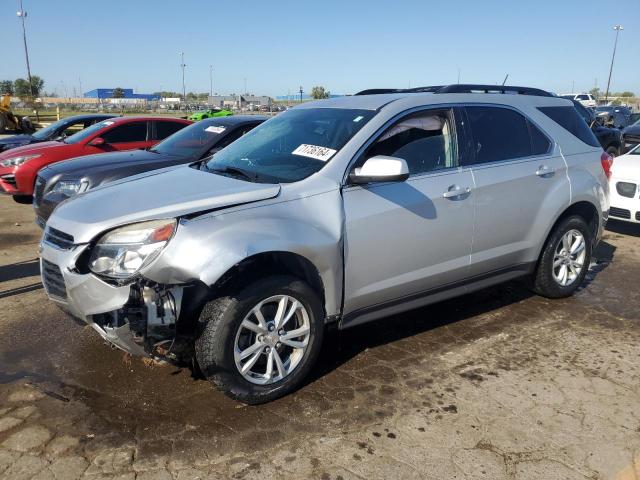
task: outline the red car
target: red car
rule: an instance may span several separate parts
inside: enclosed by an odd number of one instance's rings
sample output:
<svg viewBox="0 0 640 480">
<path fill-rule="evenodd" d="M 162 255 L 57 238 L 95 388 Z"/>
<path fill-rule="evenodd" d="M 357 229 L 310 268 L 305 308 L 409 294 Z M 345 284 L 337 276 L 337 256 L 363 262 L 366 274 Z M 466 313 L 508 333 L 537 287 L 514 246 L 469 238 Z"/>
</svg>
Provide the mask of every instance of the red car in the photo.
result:
<svg viewBox="0 0 640 480">
<path fill-rule="evenodd" d="M 0 189 L 9 194 L 19 203 L 31 202 L 37 172 L 42 168 L 52 163 L 77 157 L 114 151 L 148 148 L 193 122 L 183 119 L 151 117 L 118 117 L 102 121 L 66 138 L 62 142 L 55 141 L 45 142 L 16 148 L 0 153 Z"/>
</svg>

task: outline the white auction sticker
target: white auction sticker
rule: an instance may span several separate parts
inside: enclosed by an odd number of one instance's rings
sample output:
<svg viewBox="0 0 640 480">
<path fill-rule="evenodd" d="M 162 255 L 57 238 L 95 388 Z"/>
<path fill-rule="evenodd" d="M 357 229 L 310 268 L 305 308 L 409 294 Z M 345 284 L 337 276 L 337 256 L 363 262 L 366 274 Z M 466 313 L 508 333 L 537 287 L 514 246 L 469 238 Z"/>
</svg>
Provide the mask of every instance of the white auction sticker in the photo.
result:
<svg viewBox="0 0 640 480">
<path fill-rule="evenodd" d="M 210 126 L 205 129 L 205 131 L 217 134 L 219 134 L 225 131 L 226 128 L 222 126 Z"/>
<path fill-rule="evenodd" d="M 302 144 L 294 150 L 291 154 L 297 155 L 304 156 L 312 158 L 326 162 L 338 151 L 336 150 L 325 147 L 313 145 L 306 144 Z"/>
</svg>

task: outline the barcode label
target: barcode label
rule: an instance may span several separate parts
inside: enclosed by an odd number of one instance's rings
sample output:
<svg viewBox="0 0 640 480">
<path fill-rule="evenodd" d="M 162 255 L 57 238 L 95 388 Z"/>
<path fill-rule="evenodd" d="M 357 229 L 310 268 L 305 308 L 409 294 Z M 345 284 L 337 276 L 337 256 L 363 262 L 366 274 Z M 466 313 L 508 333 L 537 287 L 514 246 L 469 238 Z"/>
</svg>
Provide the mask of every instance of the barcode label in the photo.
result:
<svg viewBox="0 0 640 480">
<path fill-rule="evenodd" d="M 303 156 L 315 159 L 326 162 L 338 151 L 333 149 L 325 147 L 313 145 L 306 144 L 302 144 L 294 150 L 291 154 Z"/>
</svg>

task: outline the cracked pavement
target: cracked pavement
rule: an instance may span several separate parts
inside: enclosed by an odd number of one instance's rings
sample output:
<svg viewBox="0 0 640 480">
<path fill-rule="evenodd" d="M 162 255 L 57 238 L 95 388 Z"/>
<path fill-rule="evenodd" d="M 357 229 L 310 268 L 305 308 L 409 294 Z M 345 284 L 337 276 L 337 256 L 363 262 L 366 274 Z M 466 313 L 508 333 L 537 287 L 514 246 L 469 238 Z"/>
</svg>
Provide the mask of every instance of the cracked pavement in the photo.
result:
<svg viewBox="0 0 640 480">
<path fill-rule="evenodd" d="M 6 479 L 228 479 L 277 478 L 337 480 L 387 478 L 415 479 L 571 479 L 640 480 L 640 227 L 611 224 L 585 286 L 574 298 L 554 301 L 534 296 L 518 281 L 328 336 L 318 366 L 307 384 L 292 395 L 263 406 L 249 407 L 230 400 L 188 370 L 130 358 L 106 346 L 90 328 L 78 326 L 47 300 L 39 284 L 37 257 L 39 235 L 30 206 L 15 204 L 9 197 L 0 198 L 0 477 Z"/>
</svg>

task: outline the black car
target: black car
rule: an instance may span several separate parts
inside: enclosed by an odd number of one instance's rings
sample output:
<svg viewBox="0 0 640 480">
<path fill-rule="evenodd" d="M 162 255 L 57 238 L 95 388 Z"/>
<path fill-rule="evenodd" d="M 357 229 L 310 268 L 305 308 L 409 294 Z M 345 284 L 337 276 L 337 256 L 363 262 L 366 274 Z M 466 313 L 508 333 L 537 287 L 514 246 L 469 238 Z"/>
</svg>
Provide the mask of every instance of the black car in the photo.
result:
<svg viewBox="0 0 640 480">
<path fill-rule="evenodd" d="M 622 131 L 624 141 L 623 152 L 621 153 L 626 153 L 639 144 L 640 144 L 640 118 L 637 122 L 627 127 Z"/>
<path fill-rule="evenodd" d="M 590 127 L 594 133 L 602 147 L 608 154 L 614 157 L 619 155 L 622 153 L 623 147 L 622 131 L 617 128 L 612 128 L 604 125 L 602 118 L 595 115 L 593 111 L 585 107 L 578 101 L 572 100 L 577 111 Z"/>
<path fill-rule="evenodd" d="M 55 122 L 48 126 L 37 131 L 32 134 L 26 134 L 14 135 L 6 138 L 0 139 L 0 152 L 13 148 L 35 143 L 56 140 L 61 140 L 70 135 L 101 121 L 114 117 L 117 115 L 105 114 L 86 114 L 67 117 Z"/>
<path fill-rule="evenodd" d="M 192 162 L 208 157 L 231 143 L 266 120 L 265 116 L 230 116 L 202 120 L 184 128 L 147 150 L 121 151 L 81 157 L 53 164 L 39 171 L 35 184 L 33 204 L 36 214 L 36 221 L 43 229 L 47 219 L 58 204 L 70 197 L 109 182 L 153 170 Z"/>
</svg>

